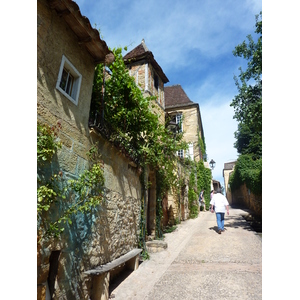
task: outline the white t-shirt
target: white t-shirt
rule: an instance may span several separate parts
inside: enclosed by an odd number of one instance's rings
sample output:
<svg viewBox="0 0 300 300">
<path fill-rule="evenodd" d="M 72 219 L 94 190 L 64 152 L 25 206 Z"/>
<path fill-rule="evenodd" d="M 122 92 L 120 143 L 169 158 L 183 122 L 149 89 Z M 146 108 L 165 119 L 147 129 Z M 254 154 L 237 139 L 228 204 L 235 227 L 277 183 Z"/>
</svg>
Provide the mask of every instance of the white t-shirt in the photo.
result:
<svg viewBox="0 0 300 300">
<path fill-rule="evenodd" d="M 215 212 L 225 213 L 226 209 L 225 205 L 229 205 L 229 204 L 225 196 L 220 193 L 216 193 L 218 194 L 214 194 L 211 201 L 210 202 L 211 205 L 214 205 L 214 208 Z"/>
</svg>

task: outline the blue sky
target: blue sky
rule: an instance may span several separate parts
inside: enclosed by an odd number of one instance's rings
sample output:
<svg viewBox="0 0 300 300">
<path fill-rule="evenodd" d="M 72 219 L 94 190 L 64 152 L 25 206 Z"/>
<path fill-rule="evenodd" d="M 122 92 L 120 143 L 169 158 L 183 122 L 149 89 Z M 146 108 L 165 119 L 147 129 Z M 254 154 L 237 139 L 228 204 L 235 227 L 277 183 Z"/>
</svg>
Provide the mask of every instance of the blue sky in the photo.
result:
<svg viewBox="0 0 300 300">
<path fill-rule="evenodd" d="M 239 74 L 239 66 L 245 67 L 247 61 L 234 57 L 232 53 L 236 45 L 243 42 L 248 34 L 254 35 L 255 25 L 255 17 L 262 9 L 262 0 L 190 0 L 186 1 L 178 0 L 129 0 L 105 0 L 101 1 L 83 0 L 77 0 L 81 13 L 89 19 L 92 25 L 101 30 L 101 35 L 107 44 L 111 48 L 128 46 L 128 52 L 140 44 L 143 39 L 168 78 L 170 82 L 165 86 L 180 84 L 192 101 L 199 103 L 204 130 L 208 159 L 216 160 L 216 166 L 213 172 L 213 178 L 224 184 L 222 172 L 225 163 L 237 159 L 237 153 L 233 145 L 235 141 L 234 132 L 237 128 L 237 124 L 233 117 L 233 109 L 229 104 L 237 93 L 233 77 Z"/>
</svg>

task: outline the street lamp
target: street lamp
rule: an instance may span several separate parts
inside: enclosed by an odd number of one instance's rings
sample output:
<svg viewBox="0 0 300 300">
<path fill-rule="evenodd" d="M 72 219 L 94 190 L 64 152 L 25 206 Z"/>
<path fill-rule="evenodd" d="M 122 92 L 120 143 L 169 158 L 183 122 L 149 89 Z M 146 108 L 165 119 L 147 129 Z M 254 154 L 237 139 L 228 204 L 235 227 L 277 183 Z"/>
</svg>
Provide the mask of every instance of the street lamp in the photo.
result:
<svg viewBox="0 0 300 300">
<path fill-rule="evenodd" d="M 209 163 L 210 166 L 212 170 L 214 169 L 215 165 L 216 162 L 212 159 L 211 160 Z"/>
</svg>

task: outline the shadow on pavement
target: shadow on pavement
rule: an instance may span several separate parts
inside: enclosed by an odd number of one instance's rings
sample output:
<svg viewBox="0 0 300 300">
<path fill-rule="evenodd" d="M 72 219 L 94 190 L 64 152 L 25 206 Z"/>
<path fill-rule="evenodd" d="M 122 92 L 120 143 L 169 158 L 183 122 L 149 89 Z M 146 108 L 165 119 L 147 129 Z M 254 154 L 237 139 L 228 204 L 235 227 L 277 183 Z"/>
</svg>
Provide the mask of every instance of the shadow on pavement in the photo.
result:
<svg viewBox="0 0 300 300">
<path fill-rule="evenodd" d="M 245 212 L 245 214 L 237 216 L 230 216 L 230 215 L 225 217 L 225 223 L 224 227 L 225 231 L 229 228 L 241 228 L 248 231 L 254 231 L 260 234 L 261 236 L 262 230 L 262 221 L 257 217 Z M 213 230 L 217 233 L 218 233 L 218 229 L 217 225 L 212 227 L 208 229 Z"/>
</svg>

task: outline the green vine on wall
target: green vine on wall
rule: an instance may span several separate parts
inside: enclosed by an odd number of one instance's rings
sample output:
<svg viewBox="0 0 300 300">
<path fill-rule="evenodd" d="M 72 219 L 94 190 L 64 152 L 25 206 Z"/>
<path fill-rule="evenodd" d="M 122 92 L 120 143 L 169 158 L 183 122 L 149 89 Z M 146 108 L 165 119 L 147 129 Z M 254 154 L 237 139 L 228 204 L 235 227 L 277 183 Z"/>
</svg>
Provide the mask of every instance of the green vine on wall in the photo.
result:
<svg viewBox="0 0 300 300">
<path fill-rule="evenodd" d="M 204 190 L 204 194 L 206 209 L 208 209 L 210 201 L 211 179 L 212 180 L 211 170 L 205 167 L 203 161 L 199 161 L 197 164 L 196 168 L 197 170 L 197 181 L 198 197 L 199 195 L 199 194 L 202 189 Z"/>
<path fill-rule="evenodd" d="M 51 237 L 59 237 L 64 230 L 64 224 L 72 225 L 72 215 L 79 213 L 85 213 L 91 211 L 92 208 L 100 204 L 103 199 L 104 176 L 103 171 L 103 162 L 99 160 L 99 156 L 94 145 L 87 154 L 91 164 L 89 169 L 80 174 L 78 179 L 70 180 L 66 181 L 63 177 L 63 174 L 60 170 L 58 174 L 52 174 L 51 167 L 52 157 L 61 146 L 61 142 L 57 141 L 58 132 L 61 128 L 60 124 L 51 127 L 48 125 L 38 122 L 37 127 L 37 152 L 38 174 L 37 205 L 38 227 L 38 233 L 40 237 L 39 241 Z M 66 207 L 57 217 L 57 211 L 61 211 L 62 206 Z M 55 216 L 53 221 L 52 213 Z M 50 175 L 46 173 L 50 171 Z"/>
<path fill-rule="evenodd" d="M 140 88 L 136 84 L 134 78 L 130 76 L 123 60 L 121 47 L 112 50 L 116 59 L 109 67 L 109 79 L 105 81 L 104 108 L 101 107 L 103 76 L 103 65 L 101 64 L 96 67 L 95 72 L 90 114 L 91 119 L 102 114 L 102 109 L 104 109 L 104 114 L 106 126 L 111 130 L 109 137 L 110 141 L 129 154 L 131 158 L 135 159 L 143 170 L 142 176 L 140 175 L 142 187 L 145 190 L 145 182 L 144 173 L 147 166 L 157 171 L 158 175 L 161 180 L 157 181 L 157 205 L 156 236 L 161 237 L 162 198 L 171 187 L 176 187 L 178 183 L 177 173 L 176 173 L 178 158 L 176 154 L 179 149 L 188 149 L 187 143 L 182 140 L 184 133 L 179 133 L 175 136 L 164 125 L 159 123 L 159 116 L 152 112 L 157 97 L 144 97 Z M 146 227 L 144 217 L 144 198 L 145 192 L 143 190 L 141 202 L 141 215 L 139 244 L 141 248 L 145 249 L 144 243 L 146 234 Z"/>
<path fill-rule="evenodd" d="M 190 218 L 196 218 L 198 215 L 198 195 L 196 192 L 196 175 L 195 177 L 196 170 L 196 166 L 194 162 L 189 178 L 189 182 L 188 197 L 188 203 L 190 214 Z"/>
<path fill-rule="evenodd" d="M 229 182 L 231 191 L 238 190 L 241 185 L 245 183 L 246 185 L 254 194 L 259 195 L 262 193 L 262 158 L 258 159 L 253 159 L 251 154 L 240 155 L 237 161 L 233 172 L 229 179 Z"/>
</svg>

